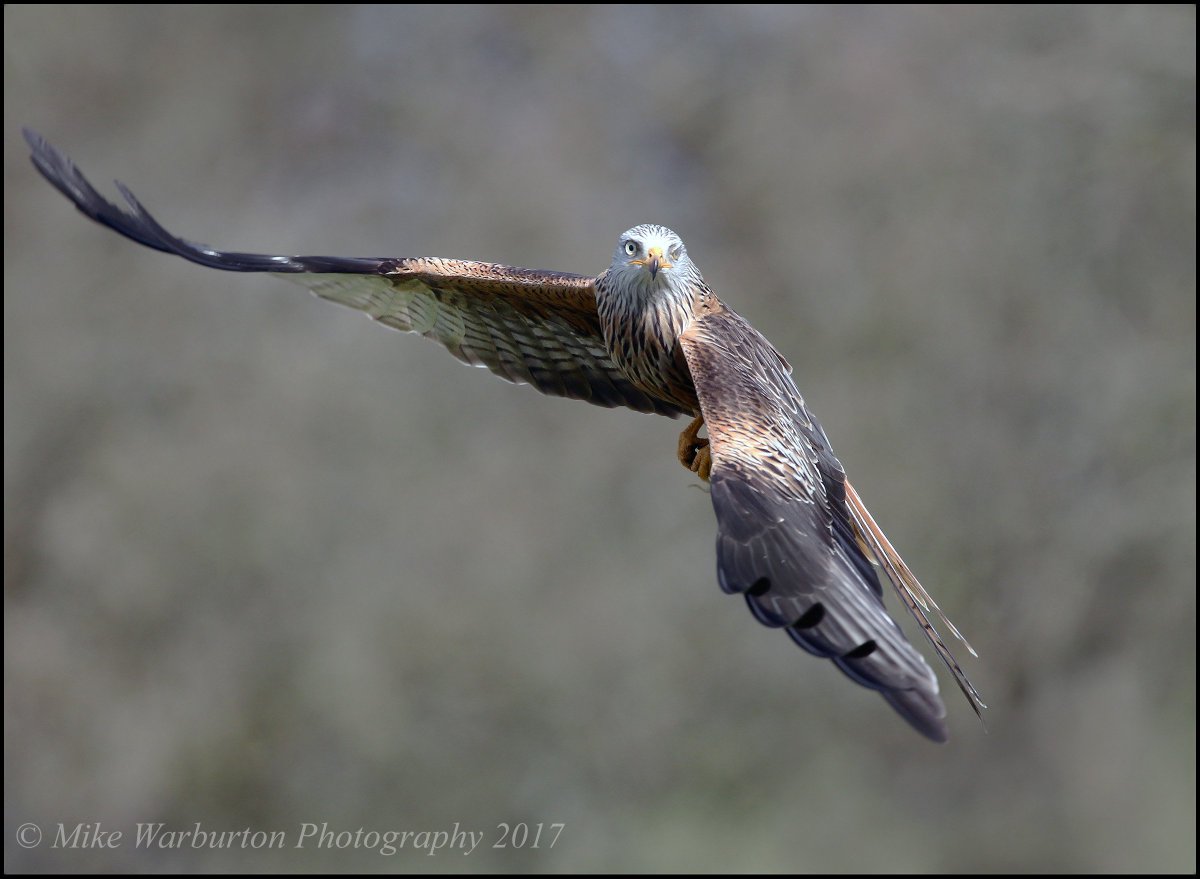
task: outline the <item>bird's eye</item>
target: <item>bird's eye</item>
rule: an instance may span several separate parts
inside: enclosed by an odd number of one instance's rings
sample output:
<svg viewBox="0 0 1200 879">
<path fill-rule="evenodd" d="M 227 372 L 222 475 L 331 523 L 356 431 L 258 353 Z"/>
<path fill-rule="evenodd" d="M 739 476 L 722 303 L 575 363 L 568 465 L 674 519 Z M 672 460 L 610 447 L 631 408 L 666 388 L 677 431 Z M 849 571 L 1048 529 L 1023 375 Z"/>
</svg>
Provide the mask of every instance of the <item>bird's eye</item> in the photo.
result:
<svg viewBox="0 0 1200 879">
<path fill-rule="evenodd" d="M 627 241 L 625 244 L 624 249 L 627 255 L 632 256 L 637 253 L 637 245 L 632 241 Z"/>
<path fill-rule="evenodd" d="M 670 251 L 670 255 L 672 260 L 678 260 L 682 253 L 682 245 L 674 245 Z"/>
</svg>

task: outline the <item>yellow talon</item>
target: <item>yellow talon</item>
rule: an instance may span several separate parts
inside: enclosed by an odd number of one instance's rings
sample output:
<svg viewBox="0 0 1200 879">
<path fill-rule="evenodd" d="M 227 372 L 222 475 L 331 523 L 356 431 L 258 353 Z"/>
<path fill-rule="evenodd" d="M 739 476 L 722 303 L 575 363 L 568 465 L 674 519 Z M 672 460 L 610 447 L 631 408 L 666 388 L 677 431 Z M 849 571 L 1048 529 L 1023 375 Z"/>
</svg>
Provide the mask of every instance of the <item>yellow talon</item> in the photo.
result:
<svg viewBox="0 0 1200 879">
<path fill-rule="evenodd" d="M 710 445 L 709 439 L 697 437 L 698 431 L 704 425 L 703 416 L 697 416 L 680 435 L 677 452 L 681 464 L 690 471 L 697 474 L 703 481 L 709 481 L 712 465 Z"/>
</svg>

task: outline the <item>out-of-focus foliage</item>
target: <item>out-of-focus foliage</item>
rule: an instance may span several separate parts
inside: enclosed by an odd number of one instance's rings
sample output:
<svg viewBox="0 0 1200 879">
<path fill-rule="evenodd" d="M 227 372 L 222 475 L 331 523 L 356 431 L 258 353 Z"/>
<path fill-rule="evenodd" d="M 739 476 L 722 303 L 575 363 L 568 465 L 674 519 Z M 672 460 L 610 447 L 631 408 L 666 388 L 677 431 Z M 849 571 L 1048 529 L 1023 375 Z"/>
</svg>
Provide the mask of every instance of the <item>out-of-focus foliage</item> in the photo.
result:
<svg viewBox="0 0 1200 879">
<path fill-rule="evenodd" d="M 10 870 L 161 869 L 1007 871 L 1195 870 L 1196 21 L 1194 8 L 194 8 L 5 8 L 5 867 Z M 924 743 L 877 698 L 758 624 L 715 584 L 711 505 L 673 458 L 679 422 L 542 397 L 462 366 L 429 342 L 393 334 L 268 277 L 215 273 L 141 249 L 84 220 L 32 172 L 19 125 L 38 128 L 100 183 L 119 176 L 177 233 L 231 249 L 359 255 L 443 255 L 592 273 L 606 267 L 617 234 L 640 221 L 675 227 L 714 288 L 777 344 L 876 518 L 983 657 L 967 665 L 991 706 L 986 735 L 944 676 L 954 738 L 945 748 Z M 158 820 L 175 829 L 297 831 L 302 821 L 340 830 L 483 830 L 487 839 L 473 854 L 331 850 L 141 850 L 132 843 L 135 823 Z M 554 848 L 490 849 L 499 822 L 566 822 Z M 123 846 L 103 853 L 50 847 L 58 823 L 125 830 Z M 28 850 L 13 841 L 22 822 L 38 823 L 48 839 Z"/>
</svg>

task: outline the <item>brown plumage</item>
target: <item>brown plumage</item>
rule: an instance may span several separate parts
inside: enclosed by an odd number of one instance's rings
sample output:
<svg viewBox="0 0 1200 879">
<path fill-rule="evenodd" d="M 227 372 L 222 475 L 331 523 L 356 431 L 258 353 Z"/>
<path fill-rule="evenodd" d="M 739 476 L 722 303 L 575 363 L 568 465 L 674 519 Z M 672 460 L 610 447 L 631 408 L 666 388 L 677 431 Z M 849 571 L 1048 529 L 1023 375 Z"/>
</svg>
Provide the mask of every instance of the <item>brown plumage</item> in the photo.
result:
<svg viewBox="0 0 1200 879">
<path fill-rule="evenodd" d="M 886 611 L 872 559 L 882 567 L 978 714 L 984 705 L 927 616 L 939 611 L 867 512 L 794 384 L 789 365 L 770 343 L 709 290 L 676 233 L 660 226 L 641 225 L 621 235 L 610 268 L 598 278 L 441 258 L 404 259 L 280 256 L 217 251 L 169 234 L 119 182 L 126 210 L 106 201 L 65 156 L 33 132 L 25 132 L 36 168 L 87 216 L 142 244 L 212 268 L 281 274 L 327 299 L 361 310 L 385 325 L 436 340 L 459 359 L 548 394 L 671 416 L 692 415 L 693 423 L 680 438 L 680 461 L 710 483 L 718 525 L 718 579 L 725 592 L 741 594 L 760 623 L 783 629 L 805 651 L 830 659 L 854 681 L 876 690 L 919 731 L 938 742 L 948 738 L 935 675 Z M 702 422 L 710 438 L 695 437 Z"/>
</svg>

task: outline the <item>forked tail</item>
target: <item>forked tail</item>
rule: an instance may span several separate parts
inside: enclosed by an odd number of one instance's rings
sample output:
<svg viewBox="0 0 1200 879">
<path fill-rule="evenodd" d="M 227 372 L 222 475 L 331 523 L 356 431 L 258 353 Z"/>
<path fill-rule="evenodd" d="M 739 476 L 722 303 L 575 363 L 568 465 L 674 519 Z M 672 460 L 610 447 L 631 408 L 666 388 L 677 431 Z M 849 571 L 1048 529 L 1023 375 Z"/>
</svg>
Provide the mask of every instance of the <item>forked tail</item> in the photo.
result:
<svg viewBox="0 0 1200 879">
<path fill-rule="evenodd" d="M 926 591 L 876 523 L 852 485 L 848 481 L 845 486 L 847 501 L 860 544 L 882 567 L 901 599 L 917 621 L 940 657 L 950 670 L 957 684 L 982 722 L 982 712 L 986 705 L 927 615 L 931 608 L 973 656 L 979 656 Z"/>
</svg>

